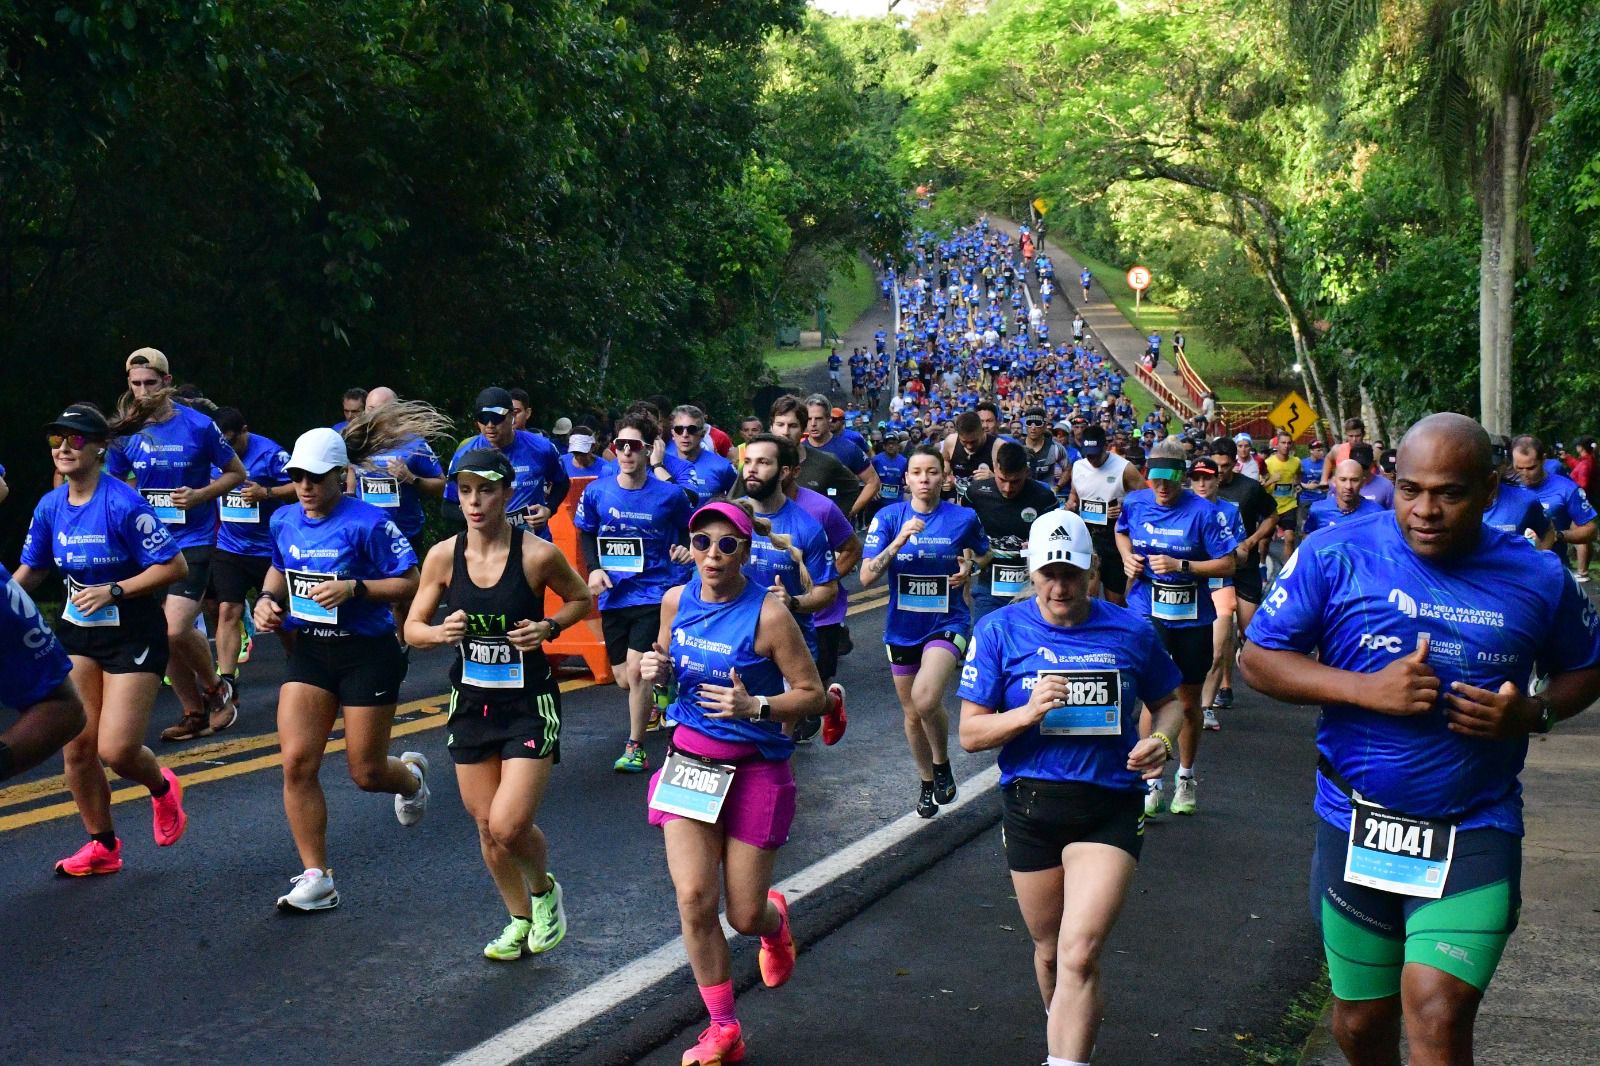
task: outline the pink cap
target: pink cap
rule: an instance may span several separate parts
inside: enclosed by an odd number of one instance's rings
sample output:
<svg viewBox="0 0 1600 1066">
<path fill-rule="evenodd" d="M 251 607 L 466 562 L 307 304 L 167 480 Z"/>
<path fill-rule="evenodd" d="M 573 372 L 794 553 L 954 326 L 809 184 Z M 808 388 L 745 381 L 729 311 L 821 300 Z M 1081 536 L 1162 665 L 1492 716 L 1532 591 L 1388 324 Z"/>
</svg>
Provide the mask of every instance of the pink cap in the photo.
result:
<svg viewBox="0 0 1600 1066">
<path fill-rule="evenodd" d="M 704 505 L 693 513 L 689 521 L 689 529 L 693 530 L 699 525 L 713 518 L 721 518 L 731 523 L 746 539 L 753 536 L 754 528 L 749 514 L 739 506 L 725 501 L 715 501 Z"/>
</svg>

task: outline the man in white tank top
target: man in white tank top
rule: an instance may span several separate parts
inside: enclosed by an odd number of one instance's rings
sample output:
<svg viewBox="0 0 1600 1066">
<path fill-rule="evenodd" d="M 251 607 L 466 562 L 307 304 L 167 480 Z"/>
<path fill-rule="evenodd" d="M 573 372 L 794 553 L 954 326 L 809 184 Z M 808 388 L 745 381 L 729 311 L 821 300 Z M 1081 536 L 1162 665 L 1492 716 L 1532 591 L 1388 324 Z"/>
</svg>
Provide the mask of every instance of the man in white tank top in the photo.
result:
<svg viewBox="0 0 1600 1066">
<path fill-rule="evenodd" d="M 1068 508 L 1077 512 L 1088 527 L 1099 559 L 1098 571 L 1090 592 L 1118 605 L 1125 605 L 1126 577 L 1113 534 L 1123 498 L 1130 492 L 1144 487 L 1144 480 L 1135 466 L 1109 450 L 1104 426 L 1091 425 L 1084 431 L 1080 449 L 1085 455 L 1072 466 Z"/>
</svg>

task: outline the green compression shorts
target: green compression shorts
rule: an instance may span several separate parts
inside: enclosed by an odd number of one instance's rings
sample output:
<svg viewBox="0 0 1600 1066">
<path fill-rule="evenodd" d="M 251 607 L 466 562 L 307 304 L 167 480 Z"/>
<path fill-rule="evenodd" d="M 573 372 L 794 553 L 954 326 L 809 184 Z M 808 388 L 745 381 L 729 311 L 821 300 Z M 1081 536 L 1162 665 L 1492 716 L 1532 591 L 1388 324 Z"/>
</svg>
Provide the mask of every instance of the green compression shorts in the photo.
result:
<svg viewBox="0 0 1600 1066">
<path fill-rule="evenodd" d="M 1343 878 L 1348 834 L 1321 821 L 1312 865 L 1311 907 L 1320 925 L 1334 996 L 1347 1001 L 1380 999 L 1400 994 L 1402 966 L 1412 962 L 1443 971 L 1482 991 L 1487 988 L 1519 919 L 1521 838 L 1498 829 L 1458 830 L 1453 859 L 1442 898 L 1434 901 L 1349 883 Z"/>
</svg>

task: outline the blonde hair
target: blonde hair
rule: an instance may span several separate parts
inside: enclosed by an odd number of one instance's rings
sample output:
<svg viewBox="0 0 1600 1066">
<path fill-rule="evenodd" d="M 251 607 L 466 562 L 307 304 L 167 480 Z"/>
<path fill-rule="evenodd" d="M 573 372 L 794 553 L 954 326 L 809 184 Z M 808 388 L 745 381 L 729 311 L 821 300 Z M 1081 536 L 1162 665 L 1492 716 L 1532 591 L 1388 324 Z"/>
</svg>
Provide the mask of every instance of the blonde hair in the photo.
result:
<svg viewBox="0 0 1600 1066">
<path fill-rule="evenodd" d="M 452 420 L 430 404 L 420 401 L 395 401 L 364 411 L 348 423 L 342 432 L 351 465 L 359 465 L 371 456 L 395 449 L 415 438 L 426 440 L 451 436 L 455 428 Z"/>
<path fill-rule="evenodd" d="M 756 513 L 753 502 L 747 498 L 724 500 L 744 511 L 750 519 L 755 532 L 763 537 L 780 550 L 785 552 L 795 562 L 803 587 L 803 594 L 814 589 L 814 582 L 805 563 L 803 553 L 790 536 L 773 531 L 772 525 L 768 519 Z"/>
</svg>

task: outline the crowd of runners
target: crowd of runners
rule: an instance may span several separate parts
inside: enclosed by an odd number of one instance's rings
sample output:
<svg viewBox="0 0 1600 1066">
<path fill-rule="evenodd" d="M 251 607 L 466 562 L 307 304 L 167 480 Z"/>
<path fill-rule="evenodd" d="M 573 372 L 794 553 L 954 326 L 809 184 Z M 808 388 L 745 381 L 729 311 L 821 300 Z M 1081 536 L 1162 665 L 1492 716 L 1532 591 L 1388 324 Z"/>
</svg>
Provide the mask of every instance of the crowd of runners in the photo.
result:
<svg viewBox="0 0 1600 1066">
<path fill-rule="evenodd" d="M 170 683 L 181 710 L 160 741 L 176 744 L 224 732 L 273 701 L 283 756 L 283 807 L 301 867 L 276 905 L 305 913 L 337 907 L 319 765 L 340 718 L 351 779 L 364 791 L 391 795 L 400 825 L 417 825 L 430 803 L 426 755 L 388 751 L 399 690 L 412 658 L 446 648 L 453 658 L 446 746 L 507 922 L 482 952 L 501 961 L 557 947 L 567 920 L 537 812 L 560 750 L 561 694 L 544 645 L 597 611 L 618 688 L 616 773 L 646 775 L 640 815 L 661 828 L 689 961 L 711 1022 L 682 1062 L 710 1066 L 744 1057 L 720 904 L 734 931 L 759 938 L 762 981 L 780 987 L 796 967 L 786 898 L 772 888 L 775 858 L 805 804 L 789 759 L 798 743 L 839 744 L 850 723 L 837 665 L 866 634 L 846 629 L 847 581 L 888 587 L 882 640 L 907 742 L 906 807 L 929 819 L 958 796 L 948 754 L 953 684 L 963 748 L 999 751 L 1006 859 L 1033 948 L 1051 1066 L 1089 1062 L 1102 1012 L 1099 954 L 1134 877 L 1147 817 L 1197 814 L 1200 742 L 1232 704 L 1236 673 L 1270 698 L 1320 706 L 1311 902 L 1327 948 L 1339 1042 L 1353 1063 L 1396 1063 L 1402 1017 L 1414 1062 L 1469 1062 L 1474 1012 L 1518 918 L 1521 823 L 1519 776 L 1530 733 L 1546 732 L 1600 695 L 1600 619 L 1582 591 L 1596 527 L 1593 438 L 1550 450 L 1537 438 L 1492 439 L 1463 415 L 1430 415 L 1388 449 L 1351 419 L 1338 441 L 1252 440 L 1132 407 L 1122 368 L 1100 351 L 1039 243 L 981 222 L 943 237 L 920 232 L 882 276 L 887 323 L 868 347 L 828 359 L 828 392 L 783 396 L 725 433 L 693 398 L 645 397 L 611 418 L 577 414 L 536 431 L 528 394 L 489 383 L 477 396 L 468 439 L 436 408 L 381 387 L 346 391 L 337 424 L 300 433 L 288 449 L 252 429 L 245 410 L 215 406 L 152 347 L 126 357 L 127 391 L 110 411 L 75 401 L 43 426 L 57 476 L 38 503 L 0 615 L 0 700 L 22 712 L 0 736 L 0 780 L 60 750 L 88 840 L 55 866 L 62 876 L 114 874 L 125 862 L 104 767 L 150 790 L 156 845 L 176 845 L 187 829 L 182 782 L 145 744 L 159 688 Z M 240 682 L 240 668 L 266 633 L 285 644 L 289 666 L 275 699 Z M 665 758 L 653 767 L 643 744 L 650 730 L 670 731 Z M 563 552 L 550 535 L 562 512 L 577 549 Z M 62 602 L 52 628 L 27 593 Z"/>
</svg>

